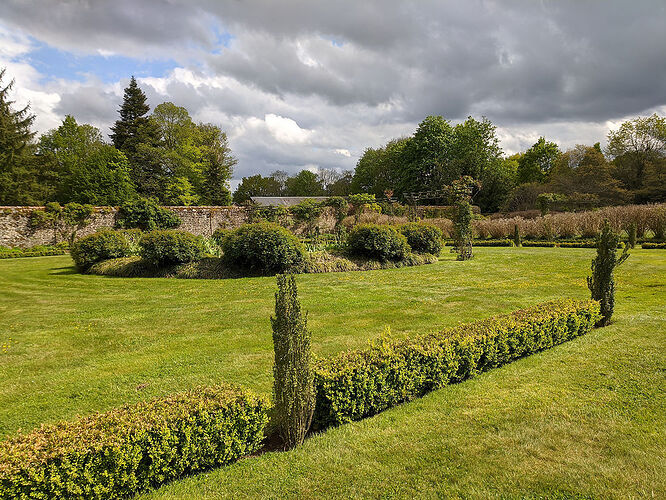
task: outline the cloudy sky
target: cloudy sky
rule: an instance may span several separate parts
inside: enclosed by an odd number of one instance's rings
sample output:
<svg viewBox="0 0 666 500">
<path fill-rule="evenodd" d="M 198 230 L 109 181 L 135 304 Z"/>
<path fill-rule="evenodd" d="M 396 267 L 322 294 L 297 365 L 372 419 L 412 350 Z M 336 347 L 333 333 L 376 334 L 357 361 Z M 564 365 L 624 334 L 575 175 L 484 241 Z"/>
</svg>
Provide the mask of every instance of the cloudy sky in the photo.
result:
<svg viewBox="0 0 666 500">
<path fill-rule="evenodd" d="M 666 2 L 662 0 L 493 1 L 287 0 L 0 0 L 0 64 L 16 81 L 15 98 L 19 104 L 30 102 L 40 133 L 56 126 L 67 113 L 106 132 L 114 120 L 130 75 L 136 75 L 152 107 L 166 100 L 187 108 L 195 120 L 218 123 L 229 135 L 231 147 L 239 161 L 234 178 L 282 169 L 292 173 L 304 168 L 352 169 L 365 147 L 377 147 L 392 138 L 411 134 L 425 116 L 436 113 L 454 122 L 485 115 L 496 124 L 505 153 L 526 149 L 542 134 L 565 148 L 580 143 L 605 142 L 606 133 L 626 118 L 658 112 L 666 115 Z"/>
</svg>

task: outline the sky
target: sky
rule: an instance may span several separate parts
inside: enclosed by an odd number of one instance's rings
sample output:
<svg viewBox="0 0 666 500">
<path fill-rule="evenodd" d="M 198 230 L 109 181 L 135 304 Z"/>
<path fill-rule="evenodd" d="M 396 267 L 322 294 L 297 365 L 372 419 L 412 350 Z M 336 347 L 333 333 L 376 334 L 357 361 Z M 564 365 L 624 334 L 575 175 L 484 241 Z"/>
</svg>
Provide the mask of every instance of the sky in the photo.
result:
<svg viewBox="0 0 666 500">
<path fill-rule="evenodd" d="M 66 114 L 99 127 L 105 135 L 118 116 L 123 90 L 134 74 L 153 108 L 166 100 L 187 108 L 194 120 L 214 123 L 227 132 L 233 153 L 238 159 L 233 179 L 280 169 L 293 174 L 305 168 L 353 169 L 366 147 L 379 147 L 392 138 L 411 135 L 426 115 L 440 115 L 456 124 L 469 116 L 493 121 L 505 154 L 525 150 L 543 135 L 564 149 L 580 144 L 605 143 L 607 133 L 628 118 L 666 112 L 666 2 L 662 0 L 521 0 L 402 1 L 384 0 L 247 0 L 0 0 L 0 68 L 6 67 L 6 79 L 15 78 L 14 97 L 17 106 L 29 103 L 36 117 L 35 128 L 40 134 L 58 126 Z"/>
</svg>

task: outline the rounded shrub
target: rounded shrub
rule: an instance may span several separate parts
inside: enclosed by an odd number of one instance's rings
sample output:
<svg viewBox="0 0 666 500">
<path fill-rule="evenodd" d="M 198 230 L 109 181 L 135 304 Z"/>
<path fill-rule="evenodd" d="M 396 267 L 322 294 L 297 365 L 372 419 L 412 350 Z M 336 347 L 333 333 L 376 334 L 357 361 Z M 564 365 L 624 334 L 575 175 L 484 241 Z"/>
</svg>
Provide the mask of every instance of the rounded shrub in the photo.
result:
<svg viewBox="0 0 666 500">
<path fill-rule="evenodd" d="M 392 227 L 384 225 L 368 224 L 366 225 L 358 225 L 351 230 L 347 239 L 347 246 L 350 253 L 355 256 L 365 257 L 382 261 L 383 262 L 390 260 L 401 260 L 409 253 L 410 249 L 406 237 Z"/>
<path fill-rule="evenodd" d="M 273 223 L 265 222 L 247 224 L 225 235 L 222 244 L 225 260 L 230 264 L 237 267 L 250 270 L 264 274 L 280 273 L 304 263 L 305 257 L 305 248 L 295 235 L 285 228 Z"/>
<path fill-rule="evenodd" d="M 71 246 L 70 253 L 77 267 L 82 270 L 86 270 L 94 264 L 101 261 L 115 258 L 124 257 L 131 255 L 131 250 L 129 242 L 123 234 L 119 232 L 111 230 L 102 230 L 95 233 L 76 240 Z"/>
<path fill-rule="evenodd" d="M 227 235 L 231 233 L 233 231 L 230 229 L 222 228 L 218 228 L 212 233 L 211 237 L 217 244 L 221 246 L 223 241 Z"/>
<path fill-rule="evenodd" d="M 427 253 L 439 255 L 443 247 L 443 233 L 439 228 L 429 224 L 413 223 L 408 223 L 401 226 L 400 231 L 407 239 L 407 241 L 412 250 L 417 253 Z"/>
<path fill-rule="evenodd" d="M 204 240 L 201 236 L 197 236 L 186 232 L 174 230 L 156 230 L 148 233 L 143 236 L 140 242 L 140 254 L 143 259 L 159 267 L 170 265 L 190 262 L 202 258 L 205 252 Z"/>
</svg>

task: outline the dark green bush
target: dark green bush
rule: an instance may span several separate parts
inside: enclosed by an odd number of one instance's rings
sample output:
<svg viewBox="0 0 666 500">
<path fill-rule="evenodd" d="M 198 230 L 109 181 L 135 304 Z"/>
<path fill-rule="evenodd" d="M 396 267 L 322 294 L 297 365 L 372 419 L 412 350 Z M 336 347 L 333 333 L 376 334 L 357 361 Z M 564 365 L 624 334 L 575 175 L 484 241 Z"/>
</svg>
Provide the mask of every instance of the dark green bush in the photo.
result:
<svg viewBox="0 0 666 500">
<path fill-rule="evenodd" d="M 268 402 L 249 392 L 228 386 L 199 388 L 180 394 L 88 416 L 77 421 L 54 424 L 0 442 L 0 498 L 112 498 L 127 497 L 135 493 L 196 472 L 229 463 L 258 449 L 267 423 Z"/>
<path fill-rule="evenodd" d="M 303 264 L 305 259 L 305 250 L 302 244 L 295 235 L 288 230 L 276 224 L 267 222 L 247 224 L 235 230 L 225 237 L 222 243 L 225 261 L 231 265 L 243 269 L 263 274 L 273 274 L 283 272 Z"/>
<path fill-rule="evenodd" d="M 143 236 L 140 241 L 140 254 L 143 259 L 159 267 L 190 262 L 201 258 L 205 255 L 205 250 L 203 238 L 186 232 L 175 230 L 156 230 L 148 233 Z"/>
<path fill-rule="evenodd" d="M 105 229 L 84 237 L 74 242 L 70 249 L 71 256 L 78 268 L 85 271 L 91 266 L 96 263 L 105 260 L 128 256 L 132 253 L 128 241 L 122 233 L 113 230 Z"/>
<path fill-rule="evenodd" d="M 392 227 L 373 224 L 359 225 L 351 230 L 347 238 L 347 247 L 350 254 L 354 256 L 364 257 L 381 261 L 396 260 L 403 259 L 410 251 L 407 238 Z"/>
<path fill-rule="evenodd" d="M 160 206 L 153 199 L 140 199 L 123 204 L 119 209 L 116 220 L 117 227 L 128 229 L 137 228 L 146 231 L 150 231 L 158 229 L 171 229 L 179 226 L 181 222 L 180 218 L 172 212 Z"/>
<path fill-rule="evenodd" d="M 644 249 L 666 249 L 666 242 L 645 242 L 640 245 Z"/>
<path fill-rule="evenodd" d="M 417 253 L 429 253 L 435 255 L 439 255 L 443 247 L 443 234 L 440 228 L 428 224 L 418 223 L 409 223 L 401 226 L 400 231 L 407 239 L 407 241 L 412 250 Z"/>
<path fill-rule="evenodd" d="M 366 349 L 346 352 L 317 363 L 315 371 L 317 398 L 314 421 L 318 428 L 345 423 L 373 415 L 450 383 L 464 380 L 477 372 L 502 365 L 521 357 L 553 346 L 588 332 L 599 318 L 599 304 L 595 301 L 560 300 L 543 304 L 527 309 L 477 322 L 446 329 L 437 333 L 427 334 L 404 340 L 386 340 Z"/>
<path fill-rule="evenodd" d="M 232 230 L 224 228 L 218 228 L 212 233 L 211 237 L 217 244 L 221 246 L 225 237 L 232 232 Z"/>
<path fill-rule="evenodd" d="M 522 246 L 525 247 L 555 247 L 556 243 L 552 241 L 531 241 L 527 240 L 522 242 Z"/>
</svg>

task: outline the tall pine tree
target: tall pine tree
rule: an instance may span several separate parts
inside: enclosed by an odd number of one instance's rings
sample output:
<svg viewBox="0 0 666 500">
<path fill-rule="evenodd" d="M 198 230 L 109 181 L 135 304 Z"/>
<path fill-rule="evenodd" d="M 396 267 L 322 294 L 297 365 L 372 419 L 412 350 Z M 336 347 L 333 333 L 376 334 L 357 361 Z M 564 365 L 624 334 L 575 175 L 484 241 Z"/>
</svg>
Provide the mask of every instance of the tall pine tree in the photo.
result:
<svg viewBox="0 0 666 500">
<path fill-rule="evenodd" d="M 128 85 L 124 92 L 123 102 L 119 110 L 120 117 L 111 128 L 112 132 L 110 136 L 114 146 L 125 154 L 129 161 L 132 179 L 136 187 L 137 192 L 146 196 L 163 199 L 165 195 L 166 183 L 163 153 L 160 147 L 161 142 L 159 129 L 154 121 L 147 116 L 149 109 L 146 96 L 137 83 L 133 75 Z"/>
<path fill-rule="evenodd" d="M 14 80 L 3 86 L 2 82 L 6 71 L 4 67 L 0 71 L 0 205 L 31 202 L 30 196 L 21 189 L 25 184 L 28 178 L 32 178 L 34 172 L 29 167 L 34 164 L 31 159 L 34 148 L 32 141 L 35 134 L 30 129 L 36 116 L 29 113 L 29 106 L 17 110 L 13 109 L 14 101 L 9 100 L 9 93 L 14 84 Z"/>
</svg>

